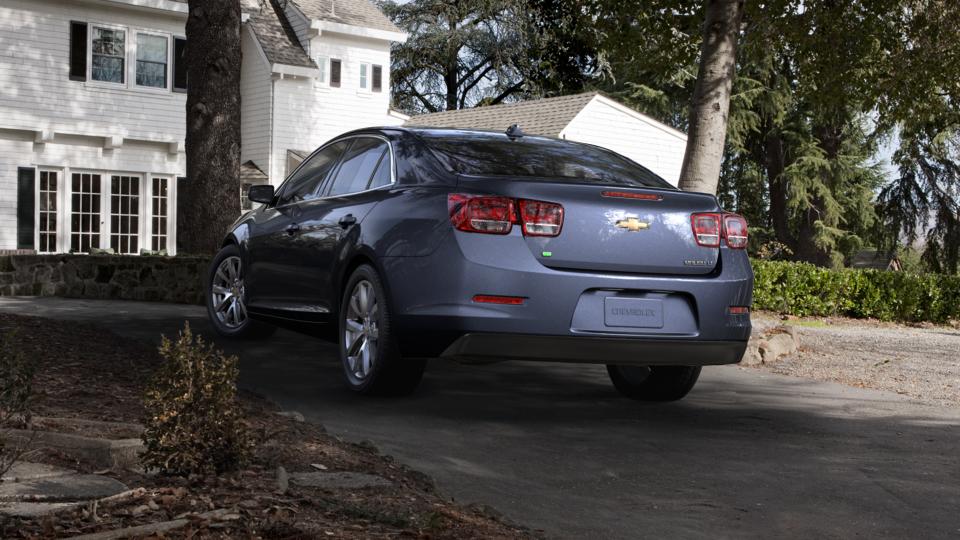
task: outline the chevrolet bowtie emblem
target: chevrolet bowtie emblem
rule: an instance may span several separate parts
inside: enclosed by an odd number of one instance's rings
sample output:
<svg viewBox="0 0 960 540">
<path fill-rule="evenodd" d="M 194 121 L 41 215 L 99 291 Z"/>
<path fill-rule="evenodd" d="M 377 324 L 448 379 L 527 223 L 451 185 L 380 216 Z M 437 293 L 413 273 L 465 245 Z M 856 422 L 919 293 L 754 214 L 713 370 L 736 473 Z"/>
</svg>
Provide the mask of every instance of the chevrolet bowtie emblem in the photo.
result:
<svg viewBox="0 0 960 540">
<path fill-rule="evenodd" d="M 650 228 L 649 227 L 649 223 L 641 221 L 639 219 L 632 217 L 616 221 L 616 226 L 620 228 L 626 229 L 634 232 Z"/>
</svg>

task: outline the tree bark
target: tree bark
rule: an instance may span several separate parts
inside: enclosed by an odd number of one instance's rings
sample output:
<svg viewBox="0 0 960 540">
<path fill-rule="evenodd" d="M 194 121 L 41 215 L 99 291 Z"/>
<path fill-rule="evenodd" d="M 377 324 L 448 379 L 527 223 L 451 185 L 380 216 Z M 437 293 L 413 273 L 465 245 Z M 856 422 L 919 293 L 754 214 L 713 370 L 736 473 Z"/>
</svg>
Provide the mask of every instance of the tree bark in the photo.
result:
<svg viewBox="0 0 960 540">
<path fill-rule="evenodd" d="M 187 46 L 184 54 L 187 67 L 188 91 L 186 106 L 186 137 L 187 181 L 182 184 L 178 193 L 177 242 L 180 253 L 212 254 L 218 249 L 229 226 L 240 213 L 240 76 L 241 56 L 240 33 L 241 13 L 239 0 L 189 0 L 189 13 L 186 26 Z"/>
<path fill-rule="evenodd" d="M 690 121 L 686 148 L 681 171 L 679 187 L 684 190 L 716 194 L 723 157 L 731 91 L 735 73 L 737 44 L 743 9 L 743 0 L 706 0 L 706 14 L 703 35 L 703 42 L 698 74 L 690 110 Z"/>
</svg>

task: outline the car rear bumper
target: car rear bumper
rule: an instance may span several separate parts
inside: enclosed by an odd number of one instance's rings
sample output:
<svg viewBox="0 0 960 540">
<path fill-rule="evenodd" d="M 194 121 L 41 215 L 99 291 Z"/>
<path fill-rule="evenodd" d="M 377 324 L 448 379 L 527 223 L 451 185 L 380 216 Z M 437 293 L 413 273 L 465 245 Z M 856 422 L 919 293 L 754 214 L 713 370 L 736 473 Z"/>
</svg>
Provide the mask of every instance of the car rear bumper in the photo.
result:
<svg viewBox="0 0 960 540">
<path fill-rule="evenodd" d="M 486 363 L 509 360 L 543 361 L 647 366 L 652 365 L 697 366 L 732 364 L 740 362 L 747 345 L 747 341 L 706 341 L 659 339 L 618 338 L 587 336 L 544 336 L 540 335 L 468 333 L 455 340 L 440 356 L 445 358 L 467 363 Z"/>
</svg>

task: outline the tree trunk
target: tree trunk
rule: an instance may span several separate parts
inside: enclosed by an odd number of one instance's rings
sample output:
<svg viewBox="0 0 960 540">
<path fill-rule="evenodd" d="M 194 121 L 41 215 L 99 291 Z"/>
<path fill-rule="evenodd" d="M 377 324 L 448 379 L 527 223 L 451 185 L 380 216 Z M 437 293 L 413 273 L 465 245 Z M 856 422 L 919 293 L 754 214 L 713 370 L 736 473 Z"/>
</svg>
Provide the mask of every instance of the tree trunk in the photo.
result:
<svg viewBox="0 0 960 540">
<path fill-rule="evenodd" d="M 691 104 L 688 137 L 680 178 L 679 187 L 684 190 L 716 194 L 723 157 L 731 91 L 735 72 L 737 42 L 743 10 L 743 0 L 707 0 L 702 49 L 698 75 Z"/>
<path fill-rule="evenodd" d="M 240 215 L 240 68 L 241 64 L 240 33 L 241 10 L 238 0 L 189 0 L 189 13 L 186 26 L 187 47 L 184 54 L 187 67 L 188 89 L 186 108 L 186 135 L 187 181 L 182 183 L 178 194 L 177 243 L 181 253 L 212 254 L 218 249 L 229 226 Z"/>
</svg>

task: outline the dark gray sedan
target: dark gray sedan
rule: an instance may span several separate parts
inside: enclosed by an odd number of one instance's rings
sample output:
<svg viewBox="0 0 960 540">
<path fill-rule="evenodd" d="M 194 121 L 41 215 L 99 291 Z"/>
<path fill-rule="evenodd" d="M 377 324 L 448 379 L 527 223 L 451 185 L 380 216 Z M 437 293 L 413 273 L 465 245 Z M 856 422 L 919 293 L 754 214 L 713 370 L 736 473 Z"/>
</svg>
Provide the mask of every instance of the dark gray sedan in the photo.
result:
<svg viewBox="0 0 960 540">
<path fill-rule="evenodd" d="M 517 128 L 504 133 L 441 129 L 383 128 L 355 131 L 336 138 L 314 152 L 279 187 L 253 186 L 248 198 L 263 205 L 243 215 L 231 229 L 209 273 L 208 311 L 215 328 L 225 336 L 250 337 L 266 335 L 278 324 L 312 328 L 337 342 L 348 387 L 361 393 L 398 394 L 411 392 L 421 379 L 427 358 L 441 357 L 466 362 L 525 360 L 606 364 L 615 387 L 626 396 L 647 401 L 681 399 L 694 386 L 702 366 L 740 362 L 749 336 L 753 276 L 746 252 L 747 226 L 742 217 L 723 211 L 714 196 L 679 191 L 647 169 L 615 153 L 594 146 L 522 134 Z"/>
</svg>

